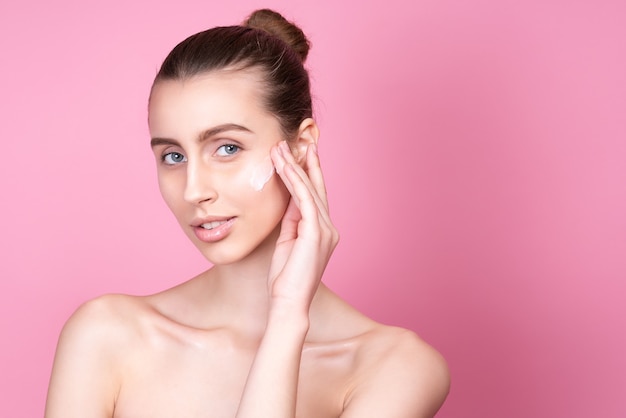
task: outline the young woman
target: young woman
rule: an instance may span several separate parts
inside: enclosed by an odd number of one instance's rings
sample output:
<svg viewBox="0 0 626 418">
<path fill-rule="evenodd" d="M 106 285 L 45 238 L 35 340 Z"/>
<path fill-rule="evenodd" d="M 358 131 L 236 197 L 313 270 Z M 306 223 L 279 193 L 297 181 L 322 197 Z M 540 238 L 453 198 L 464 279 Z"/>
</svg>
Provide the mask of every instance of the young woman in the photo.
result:
<svg viewBox="0 0 626 418">
<path fill-rule="evenodd" d="M 400 418 L 433 416 L 447 395 L 449 380 L 443 357 L 410 331 L 381 325 L 365 317 L 332 293 L 320 280 L 339 237 L 329 216 L 327 198 L 316 147 L 319 131 L 312 114 L 308 74 L 303 66 L 309 46 L 301 30 L 273 11 L 259 9 L 242 26 L 220 27 L 193 35 L 175 47 L 164 62 L 154 82 L 149 101 L 149 126 L 161 193 L 186 234 L 214 267 L 172 289 L 146 297 L 110 295 L 90 301 L 77 310 L 62 331 L 53 368 L 46 409 L 46 418 L 163 417 L 223 417 Z"/>
</svg>

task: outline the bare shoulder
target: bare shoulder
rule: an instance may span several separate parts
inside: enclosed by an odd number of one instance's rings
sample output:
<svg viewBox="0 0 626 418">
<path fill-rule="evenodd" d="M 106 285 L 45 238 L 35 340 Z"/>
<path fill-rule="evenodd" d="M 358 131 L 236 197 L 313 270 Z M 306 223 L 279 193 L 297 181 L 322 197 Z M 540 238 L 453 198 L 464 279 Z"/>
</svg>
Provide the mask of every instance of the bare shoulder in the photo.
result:
<svg viewBox="0 0 626 418">
<path fill-rule="evenodd" d="M 440 407 L 448 394 L 450 382 L 448 368 L 444 357 L 412 331 L 401 328 L 375 324 L 370 331 L 363 335 L 363 339 L 357 354 L 357 371 L 353 387 L 347 397 L 345 411 L 342 417 L 413 417 L 432 417 Z"/>
<path fill-rule="evenodd" d="M 145 308 L 141 298 L 121 295 L 108 295 L 94 299 L 80 306 L 68 320 L 62 330 L 57 347 L 46 403 L 46 417 L 72 417 L 111 416 L 120 383 L 121 360 L 124 352 L 133 342 L 137 334 L 136 313 Z"/>
<path fill-rule="evenodd" d="M 113 361 L 120 358 L 130 344 L 134 343 L 139 333 L 142 318 L 146 318 L 150 309 L 141 297 L 111 294 L 98 297 L 83 304 L 73 313 L 64 326 L 60 334 L 55 361 L 55 367 L 64 365 L 65 356 L 71 358 L 71 364 L 76 364 L 77 359 L 72 355 L 80 353 L 80 361 L 86 362 L 91 359 L 101 364 L 106 364 L 108 370 L 113 370 L 111 366 Z"/>
<path fill-rule="evenodd" d="M 342 418 L 417 418 L 432 417 L 442 405 L 449 391 L 450 380 L 447 364 L 442 355 L 414 332 L 403 328 L 384 325 L 373 320 L 357 310 L 323 285 L 320 289 L 321 320 L 323 333 L 321 339 L 345 348 L 348 355 L 347 383 L 342 401 L 343 405 Z"/>
<path fill-rule="evenodd" d="M 93 299 L 80 306 L 67 321 L 61 334 L 61 338 L 82 339 L 96 343 L 117 336 L 127 338 L 134 329 L 142 311 L 147 312 L 149 307 L 140 297 L 114 294 L 110 294 Z"/>
<path fill-rule="evenodd" d="M 378 373 L 398 367 L 415 373 L 415 378 L 434 379 L 439 379 L 448 375 L 447 365 L 441 354 L 412 331 L 402 328 L 376 324 L 371 331 L 364 335 L 364 340 L 358 356 L 362 358 L 362 365 L 372 373 Z"/>
</svg>

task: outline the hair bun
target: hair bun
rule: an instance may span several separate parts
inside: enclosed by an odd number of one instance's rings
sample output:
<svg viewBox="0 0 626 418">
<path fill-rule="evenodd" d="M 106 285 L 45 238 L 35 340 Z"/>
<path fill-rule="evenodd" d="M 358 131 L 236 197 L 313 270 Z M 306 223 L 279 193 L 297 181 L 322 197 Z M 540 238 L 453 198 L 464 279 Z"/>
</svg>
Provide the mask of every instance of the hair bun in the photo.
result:
<svg viewBox="0 0 626 418">
<path fill-rule="evenodd" d="M 244 26 L 262 30 L 280 39 L 291 47 L 298 55 L 303 63 L 306 59 L 310 48 L 310 43 L 301 29 L 293 23 L 285 19 L 281 14 L 269 9 L 261 9 L 253 12 L 244 22 Z"/>
</svg>

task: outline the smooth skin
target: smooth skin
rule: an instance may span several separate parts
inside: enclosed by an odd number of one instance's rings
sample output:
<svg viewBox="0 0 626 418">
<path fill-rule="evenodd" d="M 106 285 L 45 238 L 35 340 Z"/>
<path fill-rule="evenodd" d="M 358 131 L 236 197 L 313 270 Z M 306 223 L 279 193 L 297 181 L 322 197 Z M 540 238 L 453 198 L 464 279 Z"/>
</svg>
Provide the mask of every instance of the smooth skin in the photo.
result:
<svg viewBox="0 0 626 418">
<path fill-rule="evenodd" d="M 60 336 L 48 394 L 45 418 L 163 417 L 268 418 L 298 417 L 307 418 L 412 418 L 433 416 L 442 404 L 449 390 L 449 374 L 444 359 L 431 347 L 409 330 L 381 325 L 357 312 L 320 282 L 339 237 L 331 221 L 323 177 L 316 146 L 319 132 L 313 119 L 303 120 L 295 137 L 285 141 L 277 119 L 263 108 L 260 77 L 256 70 L 224 70 L 181 81 L 159 81 L 153 90 L 149 110 L 149 124 L 161 193 L 186 234 L 214 267 L 174 288 L 149 296 L 106 295 L 86 303 L 69 319 Z M 250 187 L 250 169 L 269 154 L 277 171 L 260 192 Z M 229 226 L 209 239 L 198 223 L 228 221 Z"/>
</svg>

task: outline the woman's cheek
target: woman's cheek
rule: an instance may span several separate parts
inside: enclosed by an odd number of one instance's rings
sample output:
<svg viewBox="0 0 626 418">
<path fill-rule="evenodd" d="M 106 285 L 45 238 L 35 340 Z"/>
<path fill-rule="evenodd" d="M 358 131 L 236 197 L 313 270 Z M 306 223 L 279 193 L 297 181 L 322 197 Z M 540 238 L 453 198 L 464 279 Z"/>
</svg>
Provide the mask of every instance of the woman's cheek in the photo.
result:
<svg viewBox="0 0 626 418">
<path fill-rule="evenodd" d="M 166 204 L 170 209 L 175 212 L 178 200 L 182 200 L 181 185 L 176 181 L 177 179 L 171 176 L 163 175 L 162 174 L 158 176 L 158 183 L 160 192 L 162 197 Z"/>
<path fill-rule="evenodd" d="M 271 159 L 269 155 L 257 162 L 251 165 L 248 176 L 249 178 L 248 183 L 251 188 L 255 191 L 259 192 L 263 190 L 266 185 L 272 178 L 275 172 L 273 164 Z"/>
</svg>

